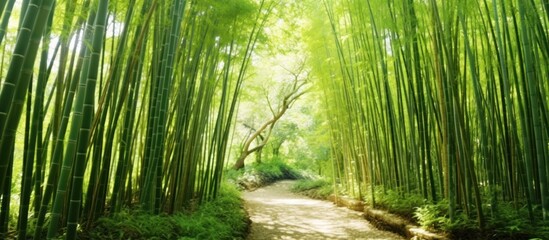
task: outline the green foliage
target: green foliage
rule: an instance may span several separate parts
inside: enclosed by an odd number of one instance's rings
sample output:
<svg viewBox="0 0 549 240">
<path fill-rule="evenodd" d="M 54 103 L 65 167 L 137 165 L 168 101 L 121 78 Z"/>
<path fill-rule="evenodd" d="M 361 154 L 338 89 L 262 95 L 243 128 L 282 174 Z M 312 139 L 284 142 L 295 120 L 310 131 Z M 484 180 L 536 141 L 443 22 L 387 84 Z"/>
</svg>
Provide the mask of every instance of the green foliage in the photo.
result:
<svg viewBox="0 0 549 240">
<path fill-rule="evenodd" d="M 256 173 L 260 178 L 263 183 L 271 183 L 279 180 L 288 179 L 297 179 L 301 178 L 301 174 L 299 172 L 279 158 L 274 158 L 264 163 L 256 164 L 252 165 L 252 171 Z"/>
<path fill-rule="evenodd" d="M 224 178 L 228 181 L 241 188 L 246 189 L 254 189 L 280 180 L 291 179 L 299 179 L 304 178 L 304 174 L 282 160 L 278 158 L 274 158 L 260 163 L 255 163 L 247 166 L 243 169 L 238 170 L 230 169 L 225 171 Z"/>
<path fill-rule="evenodd" d="M 375 187 L 375 204 L 372 203 L 372 199 L 370 197 L 366 197 L 365 200 L 366 204 L 371 205 L 375 205 L 376 208 L 380 208 L 407 218 L 411 220 L 414 216 L 414 210 L 417 206 L 421 206 L 425 204 L 425 200 L 421 195 L 410 193 L 403 193 L 388 189 L 384 190 L 380 187 Z"/>
<path fill-rule="evenodd" d="M 114 214 L 108 217 L 100 218 L 95 226 L 88 232 L 84 232 L 82 238 L 87 239 L 241 239 L 246 235 L 248 224 L 248 219 L 246 213 L 242 207 L 239 191 L 233 186 L 229 184 L 223 184 L 219 197 L 198 207 L 193 213 L 177 213 L 173 215 L 153 215 L 142 211 L 134 210 L 125 210 Z"/>
<path fill-rule="evenodd" d="M 243 16 L 250 17 L 250 15 L 253 15 L 254 11 L 257 10 L 257 6 L 252 1 L 248 0 L 209 0 L 207 1 L 200 1 L 199 3 L 204 5 L 204 7 L 213 9 L 214 13 L 214 16 L 218 17 L 227 21 L 233 21 L 238 16 Z"/>
<path fill-rule="evenodd" d="M 549 224 L 547 221 L 537 220 L 535 224 L 528 220 L 528 211 L 526 206 L 520 207 L 518 209 L 511 204 L 500 202 L 498 204 L 498 209 L 494 216 L 489 216 L 487 220 L 488 224 L 488 229 L 492 230 L 494 236 L 508 236 L 511 238 L 523 238 L 530 237 L 528 238 L 537 237 L 543 239 L 549 239 Z M 538 211 L 540 209 L 534 209 Z"/>
<path fill-rule="evenodd" d="M 166 215 L 154 215 L 139 211 L 135 211 L 131 212 L 126 210 L 114 214 L 110 217 L 105 217 L 98 220 L 97 225 L 92 232 L 89 233 L 90 238 L 113 239 L 173 239 L 182 232 L 177 226 L 173 217 L 169 217 Z"/>
<path fill-rule="evenodd" d="M 226 168 L 223 174 L 223 179 L 231 183 L 235 183 L 240 177 L 242 177 L 245 171 L 244 169 L 236 170 L 232 168 L 228 168 L 227 170 Z"/>
<path fill-rule="evenodd" d="M 298 192 L 303 191 L 320 188 L 331 184 L 329 182 L 323 179 L 312 180 L 310 179 L 302 179 L 304 180 L 300 180 L 293 185 L 292 187 L 292 191 Z"/>
<path fill-rule="evenodd" d="M 448 202 L 446 200 L 438 202 L 437 204 L 427 204 L 416 208 L 414 215 L 422 227 L 433 230 L 440 230 L 449 231 L 467 228 L 472 226 L 468 226 L 466 217 L 461 216 L 453 223 L 450 222 L 448 216 Z"/>
<path fill-rule="evenodd" d="M 383 194 L 381 188 L 376 188 L 376 207 L 380 208 L 407 218 L 417 223 L 423 228 L 433 231 L 442 231 L 457 239 L 526 239 L 534 237 L 545 239 L 549 236 L 549 228 L 543 226 L 548 225 L 542 221 L 538 223 L 534 224 L 527 220 L 528 214 L 526 207 L 521 208 L 517 210 L 512 205 L 499 202 L 498 211 L 494 216 L 486 216 L 487 225 L 484 229 L 480 229 L 475 215 L 472 212 L 470 216 L 460 209 L 456 209 L 454 221 L 450 221 L 449 214 L 449 205 L 448 200 L 444 199 L 436 203 L 429 203 L 422 199 L 421 195 L 408 195 L 404 196 L 394 191 L 388 190 Z M 372 205 L 371 199 L 366 199 L 366 204 Z"/>
<path fill-rule="evenodd" d="M 302 179 L 297 182 L 292 186 L 291 191 L 294 192 L 303 194 L 312 198 L 319 199 L 325 199 L 334 192 L 333 184 L 329 182 L 324 179 Z"/>
<path fill-rule="evenodd" d="M 205 14 L 205 21 L 215 34 L 221 39 L 222 45 L 229 44 L 233 39 L 235 32 L 237 35 L 236 40 L 244 42 L 248 37 L 247 33 L 250 27 L 253 26 L 254 14 L 258 11 L 258 6 L 253 1 L 247 0 L 232 0 L 228 1 L 214 0 L 209 0 L 207 1 L 197 1 L 197 11 L 202 12 L 206 12 L 209 14 Z M 237 31 L 231 31 L 236 28 L 240 29 Z M 232 26 L 225 23 L 236 24 Z"/>
<path fill-rule="evenodd" d="M 198 211 L 190 215 L 178 214 L 176 217 L 177 224 L 183 228 L 183 236 L 199 239 L 231 239 L 235 237 L 241 237 L 245 236 L 248 224 L 247 215 L 243 208 L 239 193 L 233 185 L 225 184 L 219 197 L 214 201 L 206 203 L 199 208 Z"/>
<path fill-rule="evenodd" d="M 448 201 L 444 200 L 434 204 L 427 204 L 416 208 L 414 215 L 420 225 L 424 228 L 436 231 L 444 231 L 457 238 L 494 239 L 527 239 L 535 237 L 546 239 L 549 235 L 549 228 L 545 227 L 547 223 L 541 222 L 537 224 L 533 224 L 527 220 L 528 213 L 526 209 L 522 208 L 518 210 L 508 204 L 500 203 L 497 213 L 493 216 L 487 216 L 487 226 L 483 229 L 478 228 L 476 220 L 466 214 L 462 211 L 458 211 L 454 222 L 450 221 L 449 216 Z"/>
<path fill-rule="evenodd" d="M 417 219 L 419 224 L 424 227 L 432 229 L 439 227 L 441 222 L 443 222 L 446 218 L 443 214 L 442 208 L 444 207 L 439 205 L 441 204 L 428 204 L 417 208 L 417 210 L 414 215 Z"/>
</svg>

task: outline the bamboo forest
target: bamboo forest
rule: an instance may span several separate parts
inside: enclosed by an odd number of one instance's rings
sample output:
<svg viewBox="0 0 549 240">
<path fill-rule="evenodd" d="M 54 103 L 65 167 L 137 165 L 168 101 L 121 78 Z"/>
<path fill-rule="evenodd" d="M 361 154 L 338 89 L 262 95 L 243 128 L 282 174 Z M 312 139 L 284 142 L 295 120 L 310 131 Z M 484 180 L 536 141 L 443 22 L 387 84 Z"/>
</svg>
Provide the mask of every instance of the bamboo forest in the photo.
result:
<svg viewBox="0 0 549 240">
<path fill-rule="evenodd" d="M 549 1 L 543 0 L 199 0 L 1 0 L 0 13 L 0 239 L 395 239 L 399 237 L 419 239 L 549 239 L 549 26 Z M 279 231 L 270 236 L 252 237 L 259 221 L 253 216 L 254 206 L 246 195 L 275 186 L 277 181 L 291 178 L 295 195 L 358 204 L 366 219 L 380 225 L 366 217 L 375 210 L 423 230 L 425 235 L 411 235 L 412 230 L 378 227 L 396 233 L 395 237 L 375 238 L 370 235 L 291 235 L 276 224 L 269 228 Z M 279 215 L 299 214 L 287 210 Z"/>
</svg>

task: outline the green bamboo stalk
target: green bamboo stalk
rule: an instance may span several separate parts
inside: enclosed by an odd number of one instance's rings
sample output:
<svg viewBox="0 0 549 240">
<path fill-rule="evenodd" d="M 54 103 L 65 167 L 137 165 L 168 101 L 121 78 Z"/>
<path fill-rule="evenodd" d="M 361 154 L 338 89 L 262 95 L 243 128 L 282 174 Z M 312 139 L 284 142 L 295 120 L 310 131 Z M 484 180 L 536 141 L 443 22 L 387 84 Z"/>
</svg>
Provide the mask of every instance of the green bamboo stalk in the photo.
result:
<svg viewBox="0 0 549 240">
<path fill-rule="evenodd" d="M 55 127 L 55 120 L 52 122 L 53 128 L 57 128 L 57 134 L 53 135 L 53 145 L 50 170 L 46 182 L 46 188 L 44 189 L 40 203 L 38 216 L 37 218 L 34 239 L 42 239 L 42 229 L 51 199 L 55 199 L 54 191 L 56 192 L 61 163 L 64 147 L 63 143 L 70 116 L 73 101 L 75 93 L 79 80 L 78 74 L 83 62 L 83 56 L 87 48 L 81 48 L 80 55 L 81 56 L 77 64 L 75 74 L 74 80 L 70 81 L 70 76 L 67 82 L 71 84 L 67 89 L 67 96 L 63 99 L 59 99 L 59 101 L 64 101 L 63 106 L 62 116 L 60 117 L 61 121 L 59 127 Z M 72 52 L 76 53 L 76 45 Z M 71 60 L 71 65 L 76 61 Z"/>
<path fill-rule="evenodd" d="M 157 5 L 156 2 L 151 7 L 148 2 L 144 2 L 141 11 L 141 15 L 145 20 L 136 27 L 136 33 L 132 45 L 135 51 L 131 53 L 128 66 L 125 71 L 126 77 L 130 83 L 125 108 L 125 118 L 122 127 L 122 134 L 120 144 L 120 149 L 119 159 L 113 186 L 113 191 L 111 197 L 111 205 L 115 212 L 119 211 L 125 198 L 124 187 L 131 168 L 129 167 L 132 150 L 131 146 L 132 144 L 133 128 L 135 120 L 135 115 L 137 107 L 137 94 L 140 88 L 140 81 L 141 75 L 140 73 L 143 68 L 143 63 L 145 55 L 145 49 L 148 31 L 148 26 L 150 26 L 151 18 Z"/>
<path fill-rule="evenodd" d="M 0 177 L 0 192 L 4 192 L 5 181 L 8 177 L 8 166 L 11 165 L 10 161 L 15 137 L 15 133 L 18 125 L 27 91 L 26 91 L 31 79 L 32 71 L 37 53 L 40 40 L 42 36 L 54 2 L 51 0 L 45 1 L 33 1 L 26 12 L 23 24 L 21 28 L 7 75 L 0 93 L 0 102 L 9 103 L 0 105 L 0 131 L 2 134 L 0 140 Z"/>
<path fill-rule="evenodd" d="M 131 78 L 126 78 L 121 82 L 123 60 L 126 53 L 126 43 L 131 30 L 131 22 L 133 15 L 135 2 L 130 0 L 124 22 L 125 27 L 122 32 L 116 48 L 113 42 L 111 51 L 116 54 L 113 58 L 109 72 L 106 78 L 105 90 L 98 101 L 98 106 L 96 111 L 102 114 L 94 117 L 95 120 L 92 125 L 92 138 L 95 139 L 93 144 L 95 147 L 93 155 L 94 157 L 92 168 L 88 182 L 93 184 L 88 184 L 86 203 L 83 210 L 89 226 L 96 220 L 98 216 L 103 215 L 106 204 L 109 185 L 109 176 L 112 170 L 110 166 L 117 162 L 113 155 L 114 150 L 111 146 L 115 146 L 115 134 L 118 127 L 117 123 L 122 115 L 122 111 L 130 86 Z M 113 11 L 112 15 L 116 15 L 117 11 Z M 104 47 L 102 51 L 107 51 Z M 105 138 L 105 143 L 102 142 Z"/>
<path fill-rule="evenodd" d="M 80 90 L 86 89 L 77 93 L 77 100 L 84 94 L 84 99 L 82 107 L 82 118 L 80 126 L 74 125 L 71 128 L 71 134 L 74 128 L 78 129 L 78 142 L 76 155 L 74 160 L 74 167 L 72 179 L 72 188 L 70 192 L 70 200 L 69 209 L 67 215 L 67 234 L 66 239 L 74 239 L 76 236 L 76 231 L 78 223 L 78 217 L 80 213 L 81 207 L 82 188 L 84 173 L 86 166 L 87 151 L 94 114 L 95 89 L 96 83 L 99 73 L 100 53 L 103 45 L 105 28 L 108 15 L 108 0 L 98 0 L 97 14 L 94 21 L 93 38 L 91 45 L 90 58 L 88 70 L 85 74 L 86 78 L 85 86 L 80 86 Z M 74 112 L 75 119 L 74 123 L 78 123 L 77 115 L 80 114 L 77 108 Z M 68 154 L 68 157 L 75 157 Z"/>
<path fill-rule="evenodd" d="M 7 238 L 8 234 L 10 211 L 11 189 L 12 184 L 11 181 L 11 177 L 13 173 L 13 167 L 11 164 L 14 162 L 12 161 L 8 167 L 8 170 L 7 175 L 8 173 L 7 179 L 5 182 L 4 188 L 4 192 L 1 192 L 2 196 L 2 201 L 0 207 L 2 211 L 0 213 L 0 237 L 5 238 Z"/>
<path fill-rule="evenodd" d="M 540 110 L 537 86 L 539 86 L 535 71 L 532 57 L 535 56 L 532 51 L 531 36 L 530 28 L 528 24 L 530 22 L 527 16 L 528 11 L 532 11 L 529 3 L 519 2 L 519 13 L 521 21 L 521 40 L 524 51 L 525 83 L 526 81 L 528 87 L 527 90 L 528 94 L 524 97 L 528 97 L 530 104 L 529 113 L 531 116 L 529 123 L 534 139 L 535 154 L 538 166 L 539 182 L 542 212 L 543 219 L 545 220 L 549 214 L 549 194 L 546 161 L 544 152 L 543 133 L 541 129 L 542 125 L 540 115 Z"/>
<path fill-rule="evenodd" d="M 488 154 L 488 140 L 486 134 L 488 134 L 487 128 L 486 117 L 483 104 L 483 97 L 481 91 L 480 80 L 475 69 L 477 65 L 475 56 L 472 51 L 469 41 L 468 28 L 463 11 L 460 9 L 459 16 L 464 35 L 465 48 L 467 55 L 473 83 L 476 108 L 478 116 L 477 120 L 478 120 L 480 127 L 481 142 L 480 147 L 480 158 L 487 162 L 489 176 L 493 174 L 492 164 L 488 163 L 490 157 Z M 477 216 L 478 216 L 477 220 L 480 228 L 482 229 L 485 225 L 482 209 L 482 203 L 476 181 L 472 182 L 475 193 Z M 488 183 L 491 191 L 492 200 L 491 205 L 492 212 L 495 212 L 497 204 L 495 196 L 493 177 L 489 177 Z M 469 173 L 472 174 L 472 171 L 465 170 Z M 465 169 L 471 169 L 470 165 Z M 472 180 L 476 179 L 471 175 Z"/>
<path fill-rule="evenodd" d="M 27 100 L 27 114 L 31 119 L 27 126 L 30 127 L 28 143 L 25 147 L 26 151 L 25 155 L 23 175 L 24 175 L 21 185 L 21 195 L 18 222 L 19 239 L 23 239 L 26 238 L 29 206 L 32 192 L 33 182 L 33 174 L 35 178 L 40 178 L 39 172 L 33 173 L 33 167 L 41 162 L 42 154 L 40 150 L 42 139 L 42 127 L 44 119 L 43 113 L 44 97 L 48 75 L 48 65 L 49 67 L 48 61 L 53 62 L 55 59 L 48 60 L 49 49 L 43 47 L 40 62 L 40 70 L 36 87 L 34 105 L 32 105 L 30 97 Z M 43 46 L 48 46 L 50 42 L 49 40 L 51 29 L 53 14 L 50 14 L 43 41 Z M 29 86 L 29 94 L 32 94 L 32 83 Z M 31 106 L 33 106 L 31 118 Z"/>
<path fill-rule="evenodd" d="M 0 16 L 2 16 L 2 21 L 0 24 L 0 45 L 3 41 L 6 33 L 13 8 L 14 4 L 15 4 L 15 0 L 9 0 L 9 2 L 5 1 L 2 1 Z"/>
<path fill-rule="evenodd" d="M 168 101 L 170 94 L 170 88 L 173 78 L 173 69 L 177 40 L 180 33 L 180 23 L 183 17 L 186 1 L 181 1 L 175 0 L 173 5 L 168 8 L 171 21 L 169 28 L 167 29 L 168 35 L 162 43 L 162 55 L 160 56 L 159 69 L 155 77 L 158 83 L 156 90 L 151 93 L 155 95 L 152 99 L 150 113 L 155 119 L 150 126 L 150 133 L 147 142 L 151 150 L 148 155 L 148 170 L 145 172 L 143 192 L 141 196 L 141 201 L 145 211 L 155 212 L 159 212 L 162 172 L 164 146 L 165 146 L 164 140 L 166 129 Z"/>
<path fill-rule="evenodd" d="M 78 83 L 78 88 L 75 101 L 71 107 L 72 117 L 68 143 L 66 147 L 65 152 L 57 185 L 56 192 L 52 206 L 50 223 L 48 227 L 48 239 L 54 238 L 57 234 L 60 222 L 65 216 L 63 212 L 67 199 L 70 198 L 69 183 L 73 175 L 74 162 L 77 152 L 79 130 L 82 125 L 83 119 L 83 110 L 86 97 L 87 77 L 90 67 L 90 61 L 91 49 L 86 48 L 82 48 L 83 56 L 83 63 L 81 71 L 74 74 L 79 74 Z M 86 28 L 82 45 L 87 45 L 91 40 L 93 36 L 93 24 L 95 20 L 97 10 L 93 10 L 88 17 Z"/>
</svg>

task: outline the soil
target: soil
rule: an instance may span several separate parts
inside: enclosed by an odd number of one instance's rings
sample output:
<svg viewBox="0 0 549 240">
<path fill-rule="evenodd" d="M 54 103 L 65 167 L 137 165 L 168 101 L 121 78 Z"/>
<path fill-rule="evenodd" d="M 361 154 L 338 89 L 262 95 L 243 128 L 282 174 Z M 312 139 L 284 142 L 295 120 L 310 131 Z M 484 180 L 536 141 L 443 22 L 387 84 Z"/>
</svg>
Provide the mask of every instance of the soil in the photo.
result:
<svg viewBox="0 0 549 240">
<path fill-rule="evenodd" d="M 284 239 L 368 239 L 372 240 L 393 239 L 405 239 L 400 236 L 392 233 L 379 230 L 374 227 L 362 217 L 362 213 L 350 210 L 346 208 L 336 206 L 330 202 L 312 199 L 290 192 L 289 189 L 294 181 L 281 181 L 273 184 L 256 190 L 251 192 L 244 192 L 243 197 L 245 201 L 245 206 L 250 216 L 252 222 L 250 234 L 248 236 L 247 240 Z"/>
</svg>

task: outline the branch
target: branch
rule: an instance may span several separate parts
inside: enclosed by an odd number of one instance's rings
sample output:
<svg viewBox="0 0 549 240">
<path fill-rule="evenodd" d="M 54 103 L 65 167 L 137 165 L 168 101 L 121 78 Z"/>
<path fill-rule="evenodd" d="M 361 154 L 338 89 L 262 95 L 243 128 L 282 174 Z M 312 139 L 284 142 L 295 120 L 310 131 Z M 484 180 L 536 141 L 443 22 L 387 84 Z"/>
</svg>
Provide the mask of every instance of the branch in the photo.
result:
<svg viewBox="0 0 549 240">
<path fill-rule="evenodd" d="M 282 103 L 277 112 L 275 112 L 268 97 L 267 100 L 269 108 L 273 114 L 273 117 L 256 130 L 252 128 L 255 132 L 248 137 L 241 151 L 241 154 L 237 162 L 234 166 L 235 169 L 238 169 L 244 165 L 245 158 L 252 153 L 261 150 L 266 145 L 271 135 L 273 129 L 277 121 L 281 118 L 294 102 L 306 93 L 308 92 L 308 89 L 303 89 L 308 83 L 308 71 L 303 79 L 301 77 L 306 65 L 303 63 L 294 71 L 287 70 L 293 77 L 293 82 L 289 91 L 282 99 Z M 256 146 L 250 149 L 251 144 L 259 137 L 261 138 L 262 142 Z M 267 130 L 266 137 L 262 137 L 262 133 Z"/>
</svg>

